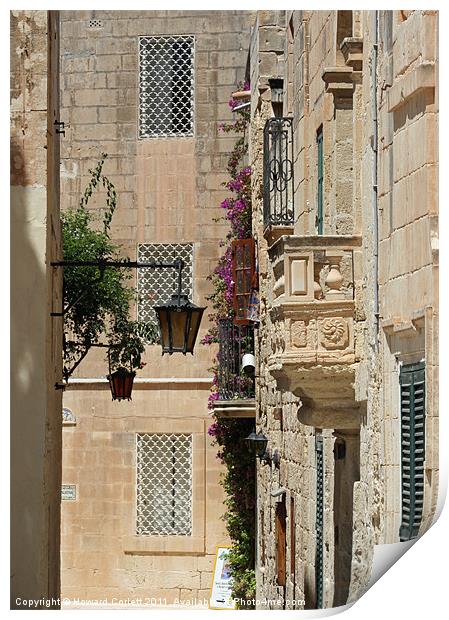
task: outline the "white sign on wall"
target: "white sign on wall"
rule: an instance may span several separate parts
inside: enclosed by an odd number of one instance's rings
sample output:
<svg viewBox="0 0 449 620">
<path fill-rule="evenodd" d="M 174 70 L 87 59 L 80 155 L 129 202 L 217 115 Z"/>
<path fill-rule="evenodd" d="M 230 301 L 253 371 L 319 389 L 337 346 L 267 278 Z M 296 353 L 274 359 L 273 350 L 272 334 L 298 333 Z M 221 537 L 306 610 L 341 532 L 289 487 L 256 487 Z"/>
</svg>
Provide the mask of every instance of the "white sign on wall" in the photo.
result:
<svg viewBox="0 0 449 620">
<path fill-rule="evenodd" d="M 209 609 L 235 609 L 235 604 L 232 595 L 232 578 L 230 572 L 229 557 L 230 547 L 224 546 L 217 548 L 211 593 L 209 604 Z"/>
<path fill-rule="evenodd" d="M 64 501 L 70 500 L 71 501 L 75 501 L 76 499 L 76 485 L 72 484 L 63 484 L 62 486 L 61 495 L 61 499 Z"/>
</svg>

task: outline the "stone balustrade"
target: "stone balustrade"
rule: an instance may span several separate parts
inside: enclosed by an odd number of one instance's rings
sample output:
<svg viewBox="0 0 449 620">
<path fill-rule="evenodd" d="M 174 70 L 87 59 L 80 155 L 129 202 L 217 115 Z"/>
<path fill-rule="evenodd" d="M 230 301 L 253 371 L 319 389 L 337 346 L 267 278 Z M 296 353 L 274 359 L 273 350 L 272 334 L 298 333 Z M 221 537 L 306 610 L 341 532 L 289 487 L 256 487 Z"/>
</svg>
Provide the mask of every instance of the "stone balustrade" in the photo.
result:
<svg viewBox="0 0 449 620">
<path fill-rule="evenodd" d="M 356 420 L 347 412 L 359 408 L 354 399 L 353 385 L 357 353 L 356 341 L 363 336 L 362 323 L 355 323 L 356 293 L 361 287 L 361 238 L 356 236 L 283 236 L 270 247 L 269 294 L 267 299 L 271 323 L 270 338 L 268 345 L 268 368 L 281 387 L 298 395 L 303 403 L 300 413 L 304 421 L 316 425 L 329 426 L 328 416 L 331 411 L 337 425 L 354 427 Z M 312 411 L 315 418 L 311 420 Z"/>
</svg>

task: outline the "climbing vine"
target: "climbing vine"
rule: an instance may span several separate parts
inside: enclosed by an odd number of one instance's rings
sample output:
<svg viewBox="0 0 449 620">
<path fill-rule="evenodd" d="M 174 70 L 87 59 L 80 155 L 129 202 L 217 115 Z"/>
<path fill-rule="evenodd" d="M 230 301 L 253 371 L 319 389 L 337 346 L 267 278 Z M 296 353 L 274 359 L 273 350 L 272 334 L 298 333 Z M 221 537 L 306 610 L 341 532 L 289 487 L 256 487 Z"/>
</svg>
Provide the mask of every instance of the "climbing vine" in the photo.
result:
<svg viewBox="0 0 449 620">
<path fill-rule="evenodd" d="M 128 284 L 132 276 L 127 269 L 74 266 L 65 266 L 64 271 L 64 375 L 66 379 L 72 374 L 93 346 L 105 345 L 109 350 L 109 357 L 112 371 L 121 366 L 131 369 L 143 367 L 142 356 L 146 343 L 158 341 L 158 330 L 155 323 L 130 320 L 130 305 L 137 298 L 135 290 Z M 91 178 L 82 196 L 78 207 L 67 210 L 61 215 L 64 261 L 119 261 L 124 260 L 119 253 L 119 247 L 111 241 L 110 226 L 117 204 L 117 195 L 113 184 L 102 172 L 107 155 L 103 153 L 95 168 L 89 170 Z M 86 208 L 94 192 L 102 187 L 106 190 L 106 205 L 101 223 L 96 221 L 92 211 Z"/>
<path fill-rule="evenodd" d="M 220 481 L 226 493 L 224 518 L 232 544 L 230 555 L 230 564 L 233 581 L 233 596 L 238 600 L 242 599 L 248 601 L 255 598 L 255 467 L 254 457 L 247 451 L 244 440 L 252 430 L 253 424 L 249 419 L 220 419 L 214 416 L 215 420 L 208 432 L 220 449 L 216 457 L 227 467 Z M 224 212 L 223 216 L 217 219 L 229 222 L 230 227 L 225 239 L 220 244 L 224 251 L 215 268 L 208 278 L 212 283 L 214 292 L 208 297 L 212 307 L 210 315 L 211 327 L 201 342 L 206 345 L 218 342 L 218 327 L 220 319 L 228 319 L 234 316 L 233 302 L 232 257 L 232 239 L 250 238 L 252 229 L 251 198 L 251 169 L 243 164 L 247 153 L 246 133 L 251 114 L 245 109 L 235 110 L 236 118 L 234 122 L 220 125 L 220 130 L 228 134 L 238 135 L 226 168 L 230 178 L 224 185 L 231 193 L 220 205 Z M 213 410 L 213 404 L 219 398 L 218 383 L 219 354 L 213 367 L 213 383 L 209 397 L 209 408 Z M 233 111 L 240 102 L 231 97 L 229 105 Z M 249 90 L 249 83 L 239 85 L 239 90 Z M 251 607 L 245 604 L 246 609 Z"/>
</svg>

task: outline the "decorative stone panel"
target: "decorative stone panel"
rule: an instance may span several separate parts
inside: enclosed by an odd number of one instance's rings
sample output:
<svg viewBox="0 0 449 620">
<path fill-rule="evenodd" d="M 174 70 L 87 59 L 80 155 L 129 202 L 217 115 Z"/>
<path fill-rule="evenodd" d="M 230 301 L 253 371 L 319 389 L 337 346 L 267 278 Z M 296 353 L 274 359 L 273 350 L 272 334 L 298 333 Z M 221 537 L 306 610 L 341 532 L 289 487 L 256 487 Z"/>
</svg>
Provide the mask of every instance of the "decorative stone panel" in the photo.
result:
<svg viewBox="0 0 449 620">
<path fill-rule="evenodd" d="M 339 317 L 334 317 L 332 318 L 327 318 L 319 321 L 319 341 L 321 346 L 328 350 L 333 349 L 345 349 L 349 342 L 349 335 L 348 322 L 345 318 Z"/>
<path fill-rule="evenodd" d="M 344 300 L 339 302 L 312 302 L 305 304 L 285 304 L 271 309 L 272 327 L 270 331 L 270 360 L 274 357 L 281 355 L 286 358 L 298 358 L 303 364 L 326 364 L 341 363 L 346 364 L 355 362 L 354 321 L 354 303 Z"/>
<path fill-rule="evenodd" d="M 302 320 L 291 321 L 291 349 L 307 347 L 307 329 L 306 322 Z"/>
</svg>

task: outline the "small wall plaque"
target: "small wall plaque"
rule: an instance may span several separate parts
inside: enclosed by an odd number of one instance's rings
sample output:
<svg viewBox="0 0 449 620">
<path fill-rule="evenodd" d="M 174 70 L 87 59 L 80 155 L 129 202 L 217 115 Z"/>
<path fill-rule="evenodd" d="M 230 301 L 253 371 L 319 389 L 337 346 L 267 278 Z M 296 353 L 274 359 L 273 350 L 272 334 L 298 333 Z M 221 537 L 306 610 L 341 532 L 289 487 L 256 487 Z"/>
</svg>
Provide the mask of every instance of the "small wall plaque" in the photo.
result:
<svg viewBox="0 0 449 620">
<path fill-rule="evenodd" d="M 61 495 L 61 499 L 64 501 L 68 500 L 72 501 L 76 500 L 76 485 L 72 484 L 63 484 L 62 486 Z"/>
<path fill-rule="evenodd" d="M 62 411 L 63 422 L 63 426 L 75 426 L 76 424 L 76 418 L 72 411 L 68 408 L 64 407 Z"/>
</svg>

